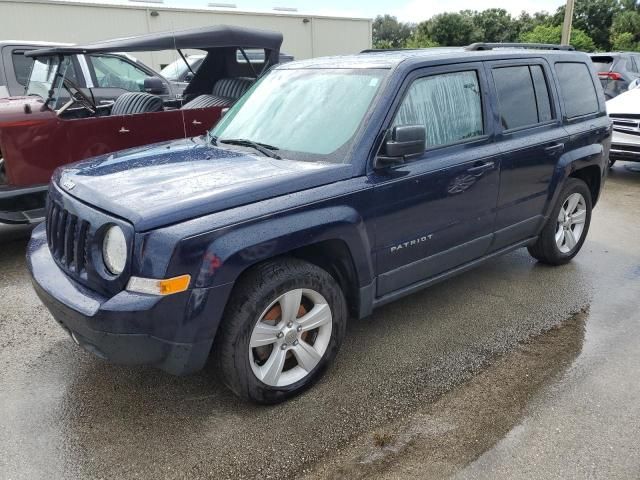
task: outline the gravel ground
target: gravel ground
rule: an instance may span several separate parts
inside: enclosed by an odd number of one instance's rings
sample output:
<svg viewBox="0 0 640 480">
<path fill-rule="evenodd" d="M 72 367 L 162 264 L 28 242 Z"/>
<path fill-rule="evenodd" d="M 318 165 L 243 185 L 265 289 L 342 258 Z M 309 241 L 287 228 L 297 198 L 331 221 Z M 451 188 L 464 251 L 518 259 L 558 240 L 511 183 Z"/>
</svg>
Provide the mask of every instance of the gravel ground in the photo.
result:
<svg viewBox="0 0 640 480">
<path fill-rule="evenodd" d="M 477 269 L 379 309 L 369 320 L 352 321 L 335 366 L 315 388 L 286 404 L 265 408 L 239 402 L 215 379 L 215 365 L 196 375 L 180 379 L 149 368 L 130 368 L 110 365 L 79 349 L 54 322 L 32 291 L 24 263 L 25 240 L 18 237 L 25 232 L 11 228 L 0 233 L 4 239 L 0 252 L 0 406 L 0 478 L 284 478 L 305 475 L 335 477 L 372 455 L 380 478 L 419 477 L 435 450 L 423 433 L 402 445 L 407 425 L 442 436 L 440 453 L 447 458 L 446 465 L 429 465 L 435 478 L 455 474 L 472 479 L 488 472 L 502 472 L 506 478 L 523 467 L 508 463 L 513 429 L 530 424 L 531 442 L 537 439 L 545 445 L 557 445 L 557 437 L 542 435 L 533 425 L 551 428 L 552 420 L 534 412 L 546 412 L 550 404 L 567 405 L 559 387 L 579 364 L 583 380 L 605 364 L 608 351 L 631 349 L 628 323 L 638 324 L 640 273 L 640 225 L 637 214 L 640 203 L 640 175 L 616 164 L 595 214 L 589 238 L 575 262 L 557 269 L 536 264 L 523 249 Z M 491 410 L 492 418 L 505 418 L 499 429 L 480 423 L 468 400 L 472 397 L 490 397 L 501 384 L 515 399 Z M 620 402 L 612 402 L 607 420 L 620 422 L 620 432 L 638 445 L 640 429 L 634 437 L 622 384 L 613 382 L 604 389 Z M 539 357 L 523 354 L 537 344 L 552 365 L 529 381 L 507 382 L 514 372 L 538 371 Z M 461 432 L 476 432 L 478 447 L 454 449 L 456 428 Z M 592 412 L 581 416 L 595 436 L 612 431 Z M 627 356 L 619 371 L 628 372 L 639 385 L 637 356 Z M 622 335 L 606 336 L 605 320 L 614 312 Z M 630 469 L 638 465 L 638 455 L 621 450 Z M 599 393 L 595 385 L 573 400 L 584 400 Z M 550 447 L 537 453 L 562 458 L 562 452 Z M 458 407 L 448 424 L 446 408 Z M 513 359 L 514 369 L 505 368 L 505 359 Z M 566 452 L 579 454 L 566 443 Z M 611 462 L 617 451 L 607 450 Z M 550 330 L 537 340 L 531 338 Z"/>
</svg>

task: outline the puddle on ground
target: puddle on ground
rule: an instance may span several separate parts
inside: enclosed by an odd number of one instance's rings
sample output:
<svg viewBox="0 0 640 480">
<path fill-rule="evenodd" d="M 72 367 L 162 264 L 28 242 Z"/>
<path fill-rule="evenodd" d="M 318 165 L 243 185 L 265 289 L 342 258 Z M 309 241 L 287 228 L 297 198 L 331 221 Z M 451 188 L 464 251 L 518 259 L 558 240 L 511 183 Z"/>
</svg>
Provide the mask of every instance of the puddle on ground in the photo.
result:
<svg viewBox="0 0 640 480">
<path fill-rule="evenodd" d="M 304 478 L 338 479 L 447 478 L 489 449 L 517 426 L 525 414 L 529 402 L 535 394 L 566 371 L 580 352 L 584 341 L 585 325 L 588 313 L 582 310 L 560 325 L 528 340 L 509 353 L 496 358 L 469 381 L 443 395 L 433 403 L 402 419 L 352 440 L 348 446 L 331 458 L 326 458 L 306 472 Z"/>
</svg>

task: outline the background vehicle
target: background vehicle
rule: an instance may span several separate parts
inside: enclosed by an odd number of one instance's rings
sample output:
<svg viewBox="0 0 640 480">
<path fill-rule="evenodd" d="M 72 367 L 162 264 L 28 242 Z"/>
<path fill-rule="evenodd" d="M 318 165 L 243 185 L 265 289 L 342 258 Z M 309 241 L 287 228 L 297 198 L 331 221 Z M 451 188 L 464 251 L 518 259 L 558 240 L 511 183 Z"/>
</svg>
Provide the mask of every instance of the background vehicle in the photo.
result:
<svg viewBox="0 0 640 480">
<path fill-rule="evenodd" d="M 72 63 L 72 75 L 77 85 L 84 89 L 90 88 L 95 98 L 99 101 L 113 101 L 122 94 L 131 91 L 139 92 L 144 91 L 144 79 L 148 77 L 155 77 L 164 85 L 153 92 L 167 101 L 176 99 L 176 92 L 171 83 L 152 69 L 129 54 L 119 54 L 111 53 L 97 55 L 74 55 Z M 46 47 L 55 47 L 70 46 L 70 44 L 60 44 L 45 42 L 13 41 L 0 42 L 0 98 L 24 95 L 34 61 L 33 57 L 26 57 L 24 53 Z"/>
<path fill-rule="evenodd" d="M 226 384 L 241 397 L 264 403 L 280 402 L 314 383 L 333 360 L 345 334 L 348 314 L 363 318 L 377 307 L 525 245 L 537 260 L 556 266 L 570 261 L 582 247 L 605 177 L 611 131 L 602 91 L 588 56 L 580 53 L 506 49 L 504 44 L 479 44 L 465 49 L 385 52 L 287 63 L 275 68 L 233 106 L 207 137 L 161 144 L 96 158 L 59 171 L 50 184 L 47 223 L 35 229 L 28 249 L 28 261 L 38 294 L 56 318 L 84 348 L 114 362 L 151 364 L 179 375 L 201 369 L 212 352 Z"/>
<path fill-rule="evenodd" d="M 26 56 L 35 59 L 27 87 L 27 96 L 0 100 L 0 156 L 2 160 L 2 175 L 0 179 L 0 223 L 33 223 L 43 220 L 47 183 L 56 167 L 92 156 L 165 140 L 203 135 L 219 118 L 223 109 L 230 106 L 251 86 L 258 76 L 277 62 L 282 35 L 276 32 L 225 26 L 215 26 L 112 40 L 85 45 L 55 47 L 27 52 Z M 160 51 L 172 49 L 199 49 L 207 52 L 207 57 L 183 94 L 184 104 L 175 100 L 167 101 L 154 94 L 165 87 L 157 77 L 145 77 L 143 81 L 144 92 L 129 92 L 119 95 L 115 102 L 106 102 L 95 93 L 94 88 L 78 85 L 73 64 L 77 55 L 93 58 L 94 66 L 105 63 L 112 52 Z M 261 63 L 237 62 L 237 54 L 245 49 L 263 48 L 265 61 Z M 112 78 L 107 70 L 101 70 L 109 85 Z M 121 88 L 110 88 L 114 91 L 125 92 Z"/>
<path fill-rule="evenodd" d="M 613 134 L 610 155 L 610 167 L 618 160 L 625 161 L 640 161 L 640 88 L 635 88 L 607 101 L 607 111 L 613 123 Z"/>
<path fill-rule="evenodd" d="M 182 93 L 194 76 L 195 72 L 199 69 L 206 55 L 202 54 L 185 55 L 186 61 L 179 58 L 162 69 L 161 74 L 166 78 L 171 81 L 176 92 Z M 250 61 L 256 63 L 264 63 L 264 51 L 257 49 L 249 49 L 244 52 Z M 294 60 L 293 56 L 280 52 L 279 57 L 279 63 L 286 63 Z M 237 61 L 241 63 L 246 60 L 240 51 L 237 54 Z"/>
<path fill-rule="evenodd" d="M 630 52 L 614 52 L 610 53 L 600 53 L 590 55 L 593 62 L 604 91 L 605 96 L 607 100 L 627 91 L 629 84 L 640 77 L 640 53 Z"/>
</svg>

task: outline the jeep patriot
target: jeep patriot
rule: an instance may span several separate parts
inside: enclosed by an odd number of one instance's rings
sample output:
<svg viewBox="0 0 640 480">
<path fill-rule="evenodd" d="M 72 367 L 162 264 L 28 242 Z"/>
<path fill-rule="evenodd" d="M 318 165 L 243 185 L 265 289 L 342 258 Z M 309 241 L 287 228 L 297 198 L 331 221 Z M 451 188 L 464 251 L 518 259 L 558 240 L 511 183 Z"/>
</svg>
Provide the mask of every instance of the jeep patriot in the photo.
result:
<svg viewBox="0 0 640 480">
<path fill-rule="evenodd" d="M 34 230 L 28 249 L 28 262 L 37 293 L 59 323 L 81 347 L 110 362 L 153 365 L 175 375 L 200 370 L 211 354 L 227 386 L 240 397 L 262 403 L 278 403 L 314 383 L 334 360 L 344 336 L 348 317 L 366 317 L 377 307 L 523 246 L 540 262 L 558 266 L 571 260 L 581 249 L 606 175 L 611 132 L 602 89 L 587 55 L 551 45 L 529 49 L 483 44 L 463 48 L 377 52 L 293 62 L 275 67 L 259 79 L 208 134 L 99 156 L 55 171 L 49 188 L 45 223 Z"/>
</svg>

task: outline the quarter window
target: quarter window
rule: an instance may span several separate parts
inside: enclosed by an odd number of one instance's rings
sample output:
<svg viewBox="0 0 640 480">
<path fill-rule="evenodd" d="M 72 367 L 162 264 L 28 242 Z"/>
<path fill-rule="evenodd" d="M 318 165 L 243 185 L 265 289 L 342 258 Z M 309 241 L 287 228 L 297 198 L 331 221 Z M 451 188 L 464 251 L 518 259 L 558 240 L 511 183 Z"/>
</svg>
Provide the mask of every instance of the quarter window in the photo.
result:
<svg viewBox="0 0 640 480">
<path fill-rule="evenodd" d="M 393 126 L 400 125 L 424 125 L 426 129 L 426 147 L 433 147 L 451 144 L 479 136 L 484 133 L 482 106 L 478 76 L 475 70 L 437 75 L 421 78 L 413 82 L 399 109 L 393 122 Z"/>
<path fill-rule="evenodd" d="M 493 69 L 493 76 L 498 98 L 501 123 L 505 130 L 535 125 L 552 119 L 551 104 L 546 80 L 542 69 L 539 65 L 503 67 Z"/>
<path fill-rule="evenodd" d="M 586 64 L 575 62 L 564 62 L 562 63 L 556 63 L 556 70 L 565 107 L 567 117 L 571 118 L 596 113 L 599 109 L 599 107 L 597 95 L 590 71 Z"/>
</svg>

